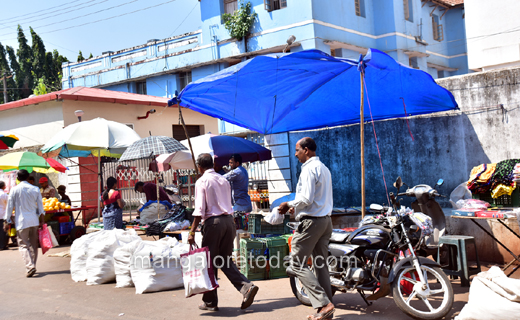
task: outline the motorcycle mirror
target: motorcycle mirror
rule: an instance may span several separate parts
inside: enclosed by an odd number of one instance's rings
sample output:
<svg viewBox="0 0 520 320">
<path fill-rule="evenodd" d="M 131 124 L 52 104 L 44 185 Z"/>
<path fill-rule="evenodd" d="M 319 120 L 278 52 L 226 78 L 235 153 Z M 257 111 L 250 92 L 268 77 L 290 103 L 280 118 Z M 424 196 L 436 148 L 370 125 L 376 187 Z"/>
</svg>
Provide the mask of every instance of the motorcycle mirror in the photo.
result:
<svg viewBox="0 0 520 320">
<path fill-rule="evenodd" d="M 437 185 L 440 186 L 444 183 L 444 180 L 443 179 L 439 179 L 437 182 Z"/>
<path fill-rule="evenodd" d="M 401 177 L 399 176 L 394 184 L 394 187 L 398 189 L 400 189 L 402 186 L 403 185 Z"/>
<path fill-rule="evenodd" d="M 370 208 L 371 211 L 382 211 L 384 209 L 383 206 L 382 206 L 378 204 L 371 204 L 369 208 Z"/>
</svg>

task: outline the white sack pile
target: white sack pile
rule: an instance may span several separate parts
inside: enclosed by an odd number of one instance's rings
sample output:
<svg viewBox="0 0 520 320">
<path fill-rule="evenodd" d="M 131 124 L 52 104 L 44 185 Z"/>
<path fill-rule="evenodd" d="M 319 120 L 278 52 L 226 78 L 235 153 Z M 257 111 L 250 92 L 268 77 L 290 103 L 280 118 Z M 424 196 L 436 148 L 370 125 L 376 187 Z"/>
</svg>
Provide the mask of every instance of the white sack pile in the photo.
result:
<svg viewBox="0 0 520 320">
<path fill-rule="evenodd" d="M 473 278 L 470 288 L 469 295 L 469 300 L 455 320 L 489 320 L 494 319 L 509 320 L 515 320 L 519 318 L 520 312 L 520 279 L 516 279 L 508 278 L 499 267 L 494 266 L 486 272 L 482 272 Z"/>
</svg>

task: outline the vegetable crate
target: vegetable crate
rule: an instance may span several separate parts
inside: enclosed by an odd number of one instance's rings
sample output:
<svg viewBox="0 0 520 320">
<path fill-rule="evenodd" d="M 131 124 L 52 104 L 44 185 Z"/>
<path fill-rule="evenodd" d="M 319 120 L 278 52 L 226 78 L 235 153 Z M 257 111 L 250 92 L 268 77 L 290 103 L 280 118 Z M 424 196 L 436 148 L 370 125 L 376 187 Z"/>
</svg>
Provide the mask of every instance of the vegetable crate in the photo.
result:
<svg viewBox="0 0 520 320">
<path fill-rule="evenodd" d="M 261 280 L 266 279 L 266 267 L 268 262 L 266 257 L 265 250 L 266 252 L 265 244 L 257 239 L 250 239 L 246 238 L 240 240 L 240 254 L 239 258 L 240 262 L 240 272 L 246 276 L 250 280 Z"/>
<path fill-rule="evenodd" d="M 498 207 L 520 207 L 520 188 L 516 187 L 513 191 L 511 195 L 504 195 L 497 198 L 491 198 L 491 192 L 488 192 L 480 194 L 472 194 L 472 198 L 482 200 L 488 202 L 491 206 Z"/>
<path fill-rule="evenodd" d="M 287 240 L 284 236 L 280 236 L 276 237 L 269 237 L 257 239 L 265 244 L 267 249 L 266 252 L 269 261 L 267 273 L 268 273 L 268 278 L 271 279 L 282 278 L 287 277 L 286 271 L 286 267 L 284 264 L 284 259 L 289 253 L 288 245 Z"/>
<path fill-rule="evenodd" d="M 272 225 L 265 221 L 261 214 L 250 214 L 248 224 L 248 232 L 252 234 L 286 234 L 291 233 L 291 231 L 287 224 L 290 220 L 290 216 L 285 214 L 284 219 L 284 223 L 277 225 Z"/>
</svg>

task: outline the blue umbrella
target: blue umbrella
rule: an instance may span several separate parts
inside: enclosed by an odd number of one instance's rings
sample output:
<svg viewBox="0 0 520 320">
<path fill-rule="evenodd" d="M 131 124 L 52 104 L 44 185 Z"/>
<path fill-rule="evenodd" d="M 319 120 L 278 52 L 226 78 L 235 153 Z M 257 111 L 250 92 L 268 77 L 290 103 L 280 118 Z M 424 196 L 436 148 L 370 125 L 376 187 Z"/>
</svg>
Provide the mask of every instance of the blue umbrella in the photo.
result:
<svg viewBox="0 0 520 320">
<path fill-rule="evenodd" d="M 447 90 L 439 86 L 428 73 L 402 65 L 386 54 L 376 49 L 369 49 L 367 54 L 355 60 L 332 57 L 318 50 L 310 50 L 287 54 L 274 54 L 256 57 L 189 84 L 179 96 L 169 101 L 169 105 L 176 104 L 264 134 L 270 134 L 300 130 L 307 130 L 349 124 L 363 123 L 366 106 L 371 105 L 371 115 L 373 120 L 379 120 L 451 110 L 458 108 L 453 95 Z M 364 214 L 365 203 L 364 190 L 364 132 L 361 124 L 362 209 Z"/>
<path fill-rule="evenodd" d="M 274 54 L 256 57 L 189 84 L 178 97 L 171 100 L 170 105 L 178 103 L 182 106 L 264 134 L 268 134 L 360 123 L 361 88 L 360 73 L 364 75 L 374 121 L 457 109 L 457 104 L 449 91 L 439 86 L 428 73 L 402 65 L 386 54 L 371 48 L 365 57 L 357 61 L 343 58 L 332 57 L 318 50 L 310 50 L 286 54 Z M 366 94 L 363 104 L 367 112 Z"/>
</svg>

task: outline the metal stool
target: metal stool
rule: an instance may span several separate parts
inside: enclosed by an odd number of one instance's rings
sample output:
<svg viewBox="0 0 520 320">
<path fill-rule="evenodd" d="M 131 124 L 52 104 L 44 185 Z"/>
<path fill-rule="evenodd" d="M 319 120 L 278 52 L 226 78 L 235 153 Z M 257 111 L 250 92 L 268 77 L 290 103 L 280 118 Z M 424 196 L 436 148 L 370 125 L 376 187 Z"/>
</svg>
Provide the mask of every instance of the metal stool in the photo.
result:
<svg viewBox="0 0 520 320">
<path fill-rule="evenodd" d="M 444 272 L 448 275 L 461 278 L 461 286 L 465 287 L 469 287 L 469 280 L 470 276 L 481 272 L 481 266 L 479 260 L 475 241 L 474 237 L 458 235 L 449 235 L 443 236 L 439 239 L 439 249 L 442 244 L 448 245 L 448 255 L 449 261 L 448 265 L 441 266 Z M 477 267 L 468 267 L 466 248 L 467 244 L 472 244 L 474 248 Z M 440 265 L 440 249 L 438 252 L 437 261 Z"/>
</svg>

